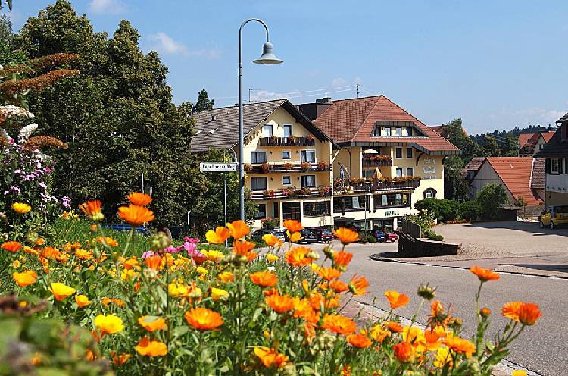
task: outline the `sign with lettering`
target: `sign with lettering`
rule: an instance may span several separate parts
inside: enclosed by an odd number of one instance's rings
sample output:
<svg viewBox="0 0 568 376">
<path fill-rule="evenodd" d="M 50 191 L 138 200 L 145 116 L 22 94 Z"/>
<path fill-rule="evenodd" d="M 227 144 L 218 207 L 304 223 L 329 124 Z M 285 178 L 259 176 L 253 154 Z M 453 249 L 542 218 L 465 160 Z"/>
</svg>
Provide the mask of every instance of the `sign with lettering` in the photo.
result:
<svg viewBox="0 0 568 376">
<path fill-rule="evenodd" d="M 201 162 L 200 165 L 200 171 L 203 172 L 232 172 L 237 171 L 238 165 L 238 163 L 234 162 L 228 163 L 206 162 Z"/>
</svg>

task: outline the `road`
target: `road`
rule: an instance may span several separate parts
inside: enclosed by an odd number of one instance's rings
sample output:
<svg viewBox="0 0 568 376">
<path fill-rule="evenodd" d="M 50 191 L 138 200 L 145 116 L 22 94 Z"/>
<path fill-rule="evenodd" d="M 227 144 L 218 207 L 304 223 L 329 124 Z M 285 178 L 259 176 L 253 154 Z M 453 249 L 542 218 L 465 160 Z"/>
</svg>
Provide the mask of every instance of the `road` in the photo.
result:
<svg viewBox="0 0 568 376">
<path fill-rule="evenodd" d="M 535 326 L 527 328 L 511 347 L 511 352 L 507 359 L 539 374 L 549 376 L 568 375 L 568 362 L 565 353 L 565 345 L 568 341 L 568 293 L 568 279 L 506 274 L 502 274 L 500 280 L 486 283 L 482 291 L 481 304 L 493 310 L 491 330 L 504 327 L 506 321 L 500 314 L 503 303 L 510 301 L 530 301 L 538 303 L 542 312 L 542 317 Z M 348 273 L 365 275 L 371 284 L 368 294 L 358 300 L 370 305 L 377 296 L 376 307 L 386 310 L 390 308 L 383 294 L 385 290 L 394 289 L 407 294 L 412 298 L 411 304 L 398 313 L 410 319 L 418 306 L 419 299 L 416 295 L 416 290 L 419 284 L 429 282 L 431 286 L 438 286 L 436 297 L 447 306 L 451 304 L 453 314 L 464 319 L 466 335 L 471 335 L 475 319 L 475 308 L 474 297 L 478 287 L 478 279 L 466 269 L 419 265 L 410 263 L 375 261 L 371 259 L 371 255 L 383 252 L 396 252 L 396 244 L 389 243 L 368 245 L 356 244 L 351 245 L 346 249 L 355 253 Z M 426 308 L 418 321 L 425 322 Z M 323 245 L 314 245 L 314 249 L 321 249 Z"/>
</svg>

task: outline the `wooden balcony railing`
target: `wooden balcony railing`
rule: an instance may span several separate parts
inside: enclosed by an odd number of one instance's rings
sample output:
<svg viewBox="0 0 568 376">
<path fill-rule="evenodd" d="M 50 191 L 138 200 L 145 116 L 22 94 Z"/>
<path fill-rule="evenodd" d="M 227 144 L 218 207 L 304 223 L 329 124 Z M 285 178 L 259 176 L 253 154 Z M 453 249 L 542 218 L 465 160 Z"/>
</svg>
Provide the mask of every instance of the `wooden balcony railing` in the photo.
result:
<svg viewBox="0 0 568 376">
<path fill-rule="evenodd" d="M 302 136 L 280 137 L 272 136 L 270 137 L 264 137 L 260 138 L 259 143 L 260 146 L 311 146 L 315 145 L 315 138 L 312 136 Z"/>
<path fill-rule="evenodd" d="M 362 161 L 362 166 L 365 168 L 371 167 L 392 166 L 392 158 L 388 155 L 372 155 L 370 156 L 363 156 Z"/>
<path fill-rule="evenodd" d="M 251 199 L 259 200 L 262 199 L 266 199 L 287 198 L 291 199 L 295 198 L 314 197 L 326 197 L 331 196 L 331 191 L 332 191 L 330 186 L 308 187 L 299 189 L 293 186 L 291 187 L 284 187 L 280 189 L 276 190 L 255 191 L 251 191 Z"/>
<path fill-rule="evenodd" d="M 370 192 L 412 189 L 413 190 L 420 185 L 420 177 L 396 177 L 394 178 L 383 178 L 367 180 L 363 179 L 346 179 L 343 181 L 337 178 L 334 182 L 334 195 L 339 195 L 357 192 Z"/>
<path fill-rule="evenodd" d="M 331 165 L 325 162 L 311 163 L 307 162 L 297 163 L 268 163 L 266 162 L 261 164 L 245 164 L 244 168 L 247 173 L 265 174 L 272 173 L 285 173 L 319 171 L 331 171 Z"/>
</svg>

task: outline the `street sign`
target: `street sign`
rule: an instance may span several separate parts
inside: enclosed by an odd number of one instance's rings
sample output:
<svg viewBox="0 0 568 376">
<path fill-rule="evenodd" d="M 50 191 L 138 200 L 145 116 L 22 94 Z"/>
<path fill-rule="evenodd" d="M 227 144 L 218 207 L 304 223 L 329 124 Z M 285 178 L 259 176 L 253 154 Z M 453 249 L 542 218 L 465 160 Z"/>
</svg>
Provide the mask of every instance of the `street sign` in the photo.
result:
<svg viewBox="0 0 568 376">
<path fill-rule="evenodd" d="M 238 163 L 234 162 L 228 163 L 204 162 L 201 162 L 200 165 L 200 171 L 203 172 L 230 172 L 237 171 Z"/>
</svg>

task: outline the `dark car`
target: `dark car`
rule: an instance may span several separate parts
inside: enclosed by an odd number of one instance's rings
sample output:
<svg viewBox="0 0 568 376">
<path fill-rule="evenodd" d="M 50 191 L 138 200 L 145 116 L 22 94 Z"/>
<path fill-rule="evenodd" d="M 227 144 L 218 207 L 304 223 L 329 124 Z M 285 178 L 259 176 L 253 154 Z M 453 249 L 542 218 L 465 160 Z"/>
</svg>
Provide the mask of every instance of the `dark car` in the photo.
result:
<svg viewBox="0 0 568 376">
<path fill-rule="evenodd" d="M 382 242 L 386 242 L 387 240 L 387 234 L 384 232 L 380 230 L 374 230 L 373 233 L 374 238 L 375 236 L 376 241 L 380 243 Z"/>
<path fill-rule="evenodd" d="M 301 230 L 301 234 L 302 238 L 297 242 L 299 243 L 303 243 L 307 244 L 310 243 L 314 243 L 318 241 L 317 234 L 316 236 L 315 232 L 310 229 L 306 228 L 305 228 Z"/>
<path fill-rule="evenodd" d="M 328 229 L 323 227 L 320 227 L 316 228 L 311 228 L 312 232 L 314 233 L 316 237 L 318 242 L 329 242 L 333 240 L 333 236 L 332 231 Z"/>
</svg>

